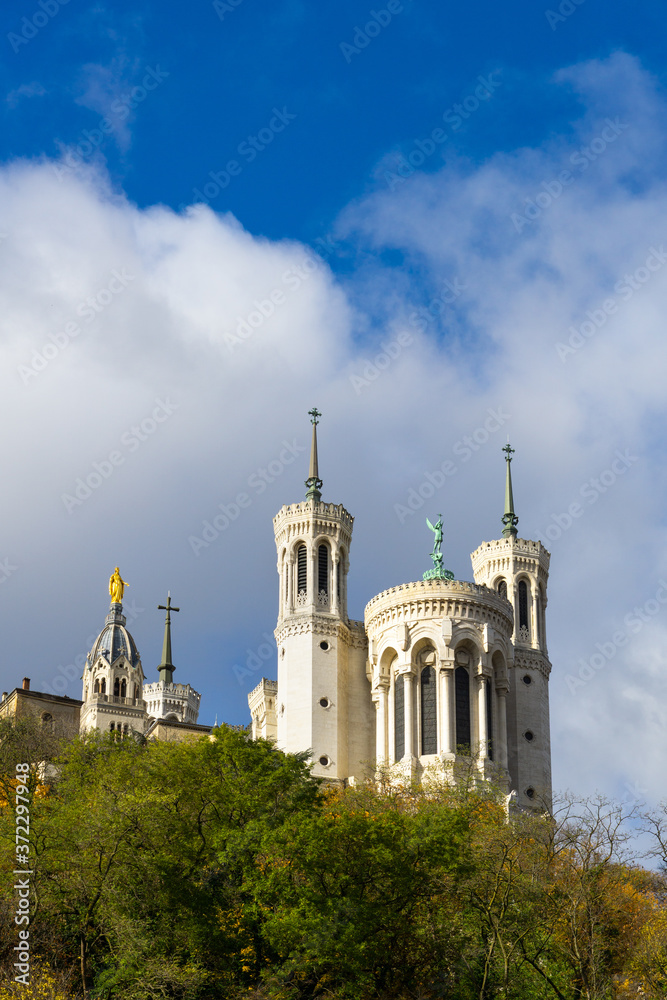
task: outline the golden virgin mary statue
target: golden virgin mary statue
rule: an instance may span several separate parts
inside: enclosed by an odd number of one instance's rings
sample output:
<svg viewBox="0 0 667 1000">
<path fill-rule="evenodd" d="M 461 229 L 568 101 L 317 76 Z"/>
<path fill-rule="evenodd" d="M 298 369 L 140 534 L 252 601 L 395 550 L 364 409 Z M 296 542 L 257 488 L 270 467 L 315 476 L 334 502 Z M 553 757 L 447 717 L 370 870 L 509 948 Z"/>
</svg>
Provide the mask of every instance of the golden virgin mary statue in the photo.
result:
<svg viewBox="0 0 667 1000">
<path fill-rule="evenodd" d="M 130 585 L 122 579 L 118 567 L 116 567 L 113 574 L 111 575 L 109 583 L 109 591 L 112 603 L 116 603 L 121 604 L 124 592 L 124 588 Z"/>
</svg>

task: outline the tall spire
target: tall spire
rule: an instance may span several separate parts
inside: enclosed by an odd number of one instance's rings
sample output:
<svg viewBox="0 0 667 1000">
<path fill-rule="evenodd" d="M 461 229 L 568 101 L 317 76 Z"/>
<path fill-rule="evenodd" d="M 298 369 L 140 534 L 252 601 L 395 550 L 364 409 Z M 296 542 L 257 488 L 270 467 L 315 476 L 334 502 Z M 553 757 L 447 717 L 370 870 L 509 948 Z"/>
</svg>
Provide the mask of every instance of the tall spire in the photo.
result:
<svg viewBox="0 0 667 1000">
<path fill-rule="evenodd" d="M 511 473 L 511 467 L 512 455 L 515 450 L 511 448 L 508 440 L 507 445 L 502 449 L 506 454 L 506 479 L 505 502 L 505 512 L 502 519 L 504 526 L 502 533 L 504 537 L 517 537 L 517 531 L 518 517 L 514 511 L 514 506 Z"/>
<path fill-rule="evenodd" d="M 316 429 L 319 417 L 322 415 L 315 407 L 309 413 L 313 427 L 310 459 L 309 476 L 305 483 L 308 488 L 306 495 L 307 499 L 321 500 L 321 488 L 323 484 L 319 477 L 318 464 L 317 435 Z"/>
<path fill-rule="evenodd" d="M 166 610 L 165 630 L 163 643 L 162 662 L 158 668 L 160 675 L 160 681 L 166 683 L 173 683 L 173 672 L 175 668 L 172 662 L 171 633 L 171 623 L 170 612 L 173 611 L 177 612 L 181 609 L 171 606 L 171 601 L 170 592 L 168 592 L 167 604 L 158 606 L 158 610 Z"/>
</svg>

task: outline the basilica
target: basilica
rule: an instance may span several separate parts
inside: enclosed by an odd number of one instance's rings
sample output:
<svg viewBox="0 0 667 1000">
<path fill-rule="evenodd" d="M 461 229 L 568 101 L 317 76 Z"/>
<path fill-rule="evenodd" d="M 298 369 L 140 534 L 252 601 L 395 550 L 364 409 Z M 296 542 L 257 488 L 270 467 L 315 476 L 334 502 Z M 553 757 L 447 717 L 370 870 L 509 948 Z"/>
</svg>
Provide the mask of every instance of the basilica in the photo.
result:
<svg viewBox="0 0 667 1000">
<path fill-rule="evenodd" d="M 545 616 L 550 555 L 540 542 L 518 538 L 510 469 L 513 449 L 506 447 L 506 482 L 502 537 L 479 545 L 471 557 L 474 582 L 458 581 L 443 567 L 441 519 L 434 527 L 433 567 L 419 580 L 388 589 L 368 600 L 363 621 L 350 620 L 347 611 L 347 580 L 354 519 L 342 504 L 324 502 L 318 468 L 317 435 L 318 411 L 313 409 L 310 469 L 305 500 L 282 507 L 274 519 L 279 587 L 279 613 L 275 634 L 278 653 L 277 681 L 264 678 L 248 696 L 253 736 L 269 738 L 286 752 L 311 750 L 314 775 L 337 782 L 354 783 L 382 769 L 400 780 L 421 779 L 426 773 L 445 768 L 455 775 L 457 764 L 471 763 L 483 777 L 496 778 L 524 808 L 551 808 L 551 765 L 548 681 L 551 668 L 547 653 Z"/>
<path fill-rule="evenodd" d="M 310 465 L 304 500 L 282 507 L 274 519 L 280 609 L 276 628 L 277 680 L 264 678 L 248 696 L 253 738 L 265 737 L 287 752 L 310 752 L 314 776 L 345 785 L 382 773 L 397 781 L 419 780 L 434 772 L 456 776 L 457 769 L 473 767 L 480 778 L 494 779 L 525 808 L 551 809 L 551 763 L 548 683 L 551 667 L 547 651 L 545 617 L 550 554 L 540 542 L 518 538 L 511 474 L 512 448 L 507 444 L 502 537 L 481 543 L 471 556 L 474 582 L 456 580 L 442 564 L 442 519 L 428 526 L 434 534 L 433 565 L 420 579 L 384 591 L 368 600 L 362 622 L 348 618 L 347 586 L 354 519 L 343 505 L 323 501 L 317 447 L 318 410 L 313 408 Z M 30 679 L 0 700 L 0 718 L 32 712 L 46 725 L 71 733 L 91 730 L 169 740 L 193 739 L 210 734 L 210 727 L 197 725 L 201 696 L 188 684 L 174 682 L 171 643 L 171 615 L 178 611 L 167 598 L 163 649 L 158 681 L 146 683 L 139 654 L 121 606 L 125 584 L 117 566 L 109 581 L 110 609 L 83 667 L 81 700 L 30 690 Z"/>
</svg>

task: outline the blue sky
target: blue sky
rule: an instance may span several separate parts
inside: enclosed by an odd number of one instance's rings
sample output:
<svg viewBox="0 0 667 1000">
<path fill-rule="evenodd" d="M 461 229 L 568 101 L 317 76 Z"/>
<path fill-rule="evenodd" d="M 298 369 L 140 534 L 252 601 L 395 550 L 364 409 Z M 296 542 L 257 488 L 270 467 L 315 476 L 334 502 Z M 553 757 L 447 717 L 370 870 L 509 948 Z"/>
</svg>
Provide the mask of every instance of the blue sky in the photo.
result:
<svg viewBox="0 0 667 1000">
<path fill-rule="evenodd" d="M 355 516 L 349 614 L 359 619 L 373 594 L 424 573 L 431 541 L 423 519 L 445 512 L 445 560 L 460 579 L 471 579 L 469 552 L 501 531 L 504 441 L 509 432 L 515 447 L 515 493 L 522 537 L 540 538 L 553 554 L 549 609 L 554 785 L 658 799 L 667 751 L 665 615 L 657 594 L 667 576 L 664 515 L 665 313 L 667 305 L 664 6 L 610 2 L 457 6 L 407 0 L 383 5 L 238 2 L 108 4 L 15 0 L 3 10 L 0 193 L 0 377 L 6 431 L 3 451 L 2 688 L 12 689 L 27 672 L 38 689 L 58 681 L 65 694 L 80 696 L 76 662 L 104 621 L 109 573 L 119 563 L 136 610 L 131 626 L 151 680 L 161 652 L 161 612 L 168 588 L 182 609 L 174 628 L 175 676 L 202 691 L 201 721 L 247 722 L 246 693 L 276 662 L 245 668 L 274 628 L 277 602 L 272 516 L 304 493 L 310 407 L 323 410 L 320 450 L 325 499 L 344 503 Z M 245 491 L 252 501 L 206 548 L 193 545 L 207 523 Z M 457 471 L 424 507 L 405 515 L 407 500 L 449 458 Z M 501 429 L 484 437 L 490 412 Z"/>
</svg>

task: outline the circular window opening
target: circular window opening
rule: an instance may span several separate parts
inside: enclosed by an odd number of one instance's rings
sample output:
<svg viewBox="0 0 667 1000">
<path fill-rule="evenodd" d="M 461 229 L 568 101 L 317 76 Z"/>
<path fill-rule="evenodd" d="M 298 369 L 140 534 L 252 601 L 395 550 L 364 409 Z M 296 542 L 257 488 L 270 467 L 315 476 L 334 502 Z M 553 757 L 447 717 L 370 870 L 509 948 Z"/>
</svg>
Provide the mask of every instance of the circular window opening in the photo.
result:
<svg viewBox="0 0 667 1000">
<path fill-rule="evenodd" d="M 525 793 L 528 799 L 532 800 L 535 796 L 535 791 L 533 787 L 528 787 Z"/>
<path fill-rule="evenodd" d="M 325 697 L 324 697 L 319 700 L 319 702 L 320 706 L 324 708 L 328 708 L 330 704 L 329 700 Z"/>
<path fill-rule="evenodd" d="M 324 755 L 320 756 L 319 761 L 320 765 L 324 767 L 328 766 L 330 764 L 330 760 L 327 755 Z"/>
<path fill-rule="evenodd" d="M 524 684 L 529 685 L 532 683 L 532 679 L 529 674 L 525 674 L 522 679 L 524 683 Z"/>
<path fill-rule="evenodd" d="M 532 742 L 534 738 L 534 735 L 532 731 L 529 730 L 524 733 L 524 737 L 528 742 Z"/>
<path fill-rule="evenodd" d="M 329 644 L 327 641 L 323 641 L 321 642 L 320 643 L 320 648 L 325 651 L 329 649 Z"/>
</svg>

